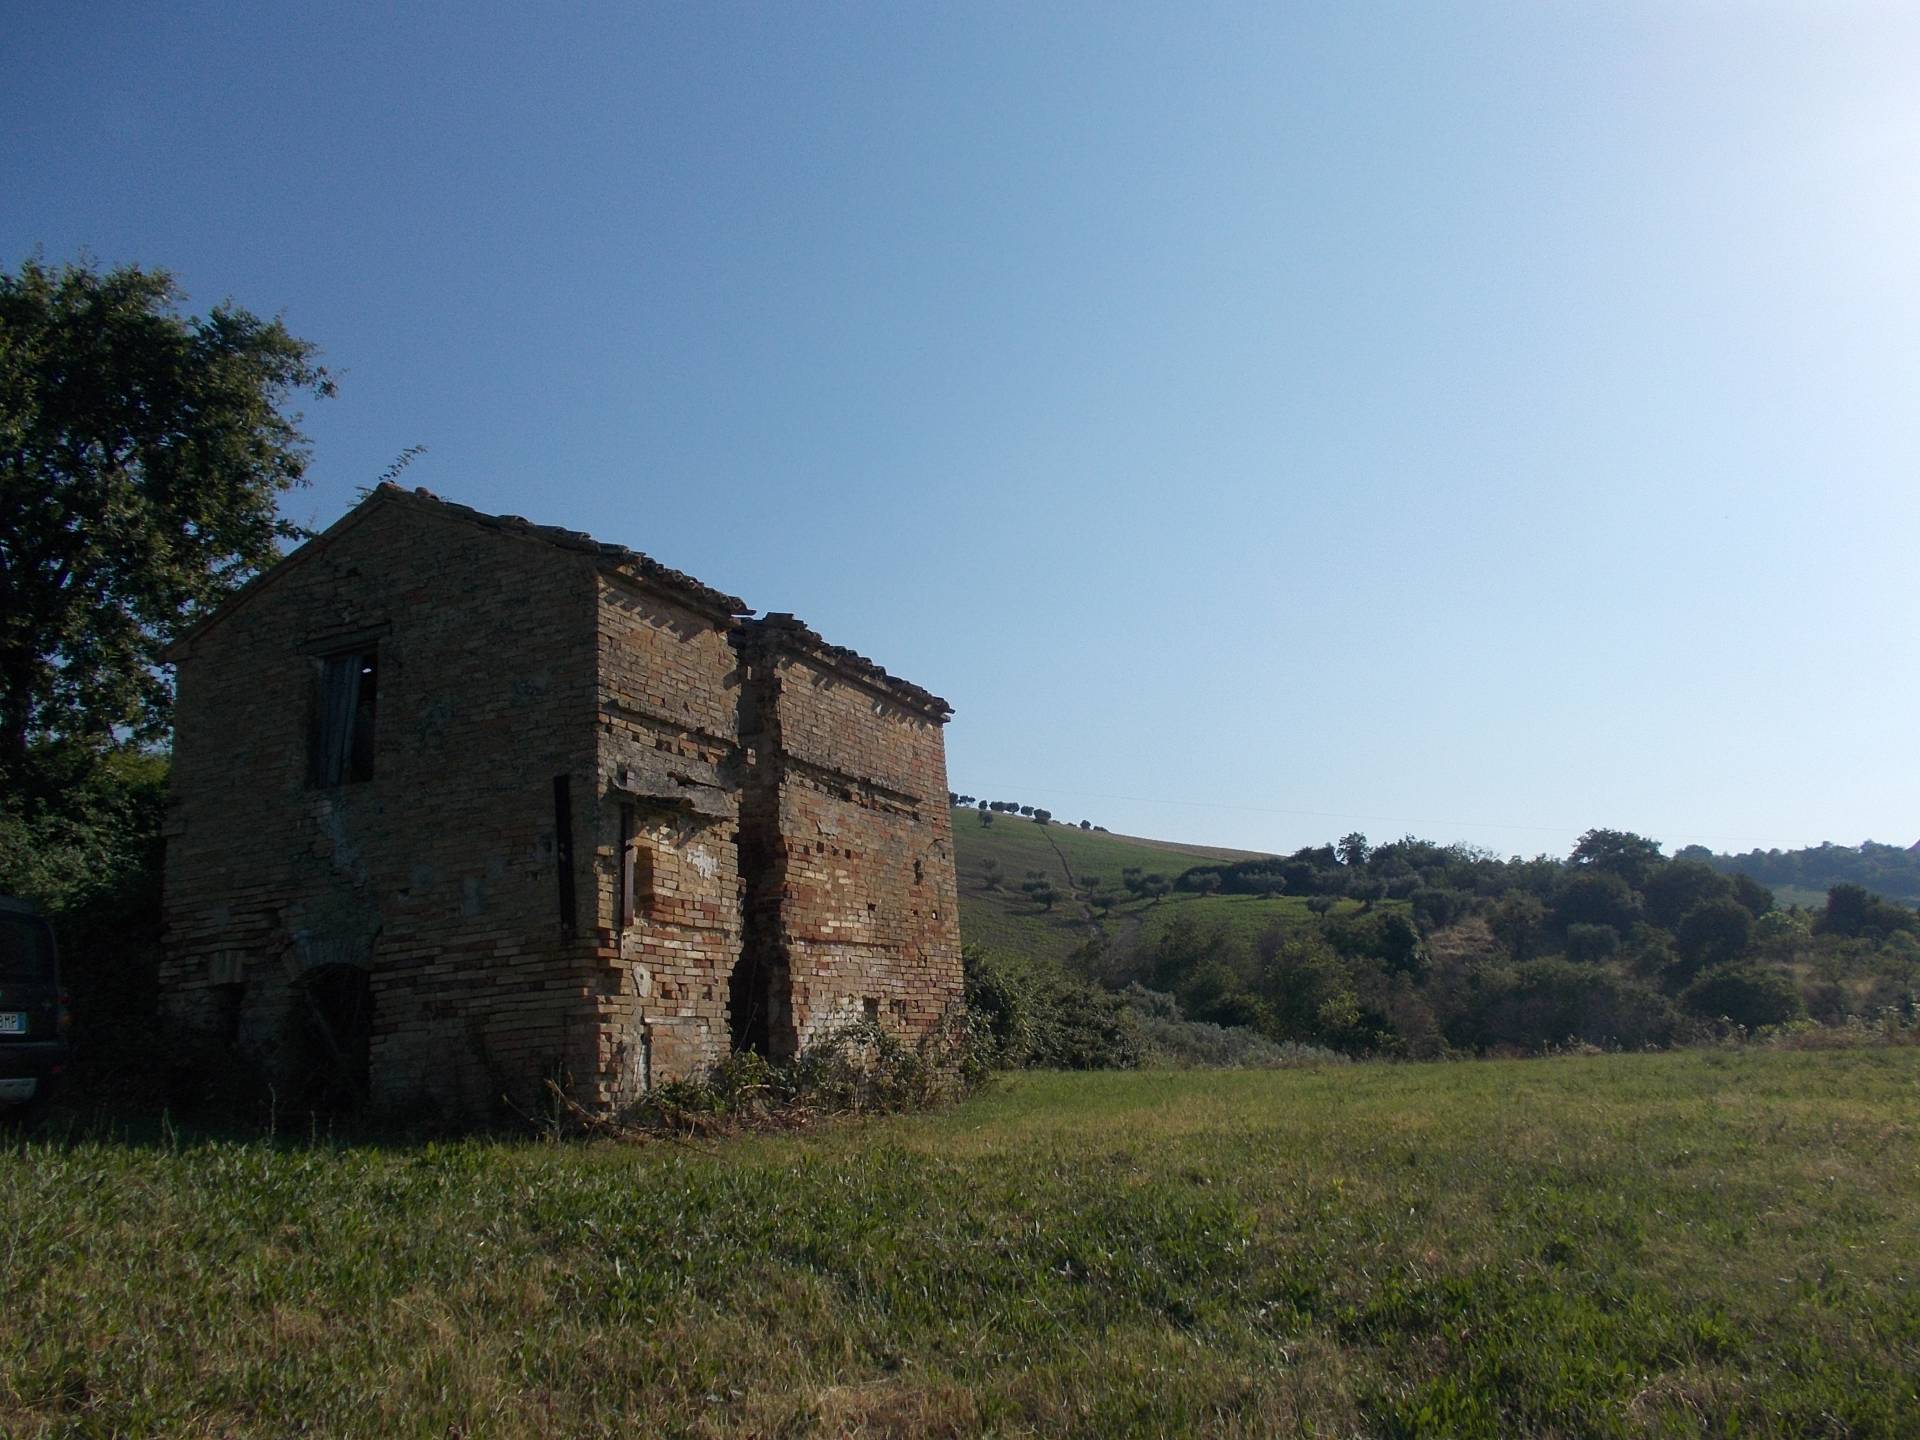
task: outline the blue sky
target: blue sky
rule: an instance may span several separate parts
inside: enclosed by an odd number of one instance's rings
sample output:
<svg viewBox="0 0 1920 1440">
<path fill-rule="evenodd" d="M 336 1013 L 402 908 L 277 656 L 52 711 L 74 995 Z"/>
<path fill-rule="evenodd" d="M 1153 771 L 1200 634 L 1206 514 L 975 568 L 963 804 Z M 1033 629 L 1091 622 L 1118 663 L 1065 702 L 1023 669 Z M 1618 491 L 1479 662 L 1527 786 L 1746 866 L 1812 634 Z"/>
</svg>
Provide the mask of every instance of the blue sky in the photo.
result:
<svg viewBox="0 0 1920 1440">
<path fill-rule="evenodd" d="M 229 296 L 320 344 L 340 394 L 307 407 L 314 482 L 286 507 L 296 520 L 327 524 L 407 445 L 429 446 L 405 477 L 453 499 L 619 539 L 765 608 L 788 610 L 955 703 L 948 750 L 954 788 L 1143 834 L 1280 850 L 1358 829 L 1561 854 L 1592 824 L 1724 848 L 1920 838 L 1920 8 L 1829 3 L 1541 5 L 1505 5 L 9 6 L 0 81 L 0 266 L 34 253 L 171 268 L 199 310 Z"/>
</svg>

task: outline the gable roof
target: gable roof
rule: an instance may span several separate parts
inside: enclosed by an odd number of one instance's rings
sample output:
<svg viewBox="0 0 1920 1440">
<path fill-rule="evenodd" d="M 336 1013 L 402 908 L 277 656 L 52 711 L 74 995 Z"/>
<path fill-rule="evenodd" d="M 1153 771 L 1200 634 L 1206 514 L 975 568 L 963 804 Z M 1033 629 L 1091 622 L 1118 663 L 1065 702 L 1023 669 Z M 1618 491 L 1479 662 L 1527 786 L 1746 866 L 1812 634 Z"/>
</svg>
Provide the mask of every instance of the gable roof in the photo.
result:
<svg viewBox="0 0 1920 1440">
<path fill-rule="evenodd" d="M 408 489 L 383 481 L 360 507 L 382 498 L 422 508 L 485 528 L 541 540 L 560 548 L 594 556 L 602 566 L 693 603 L 695 608 L 726 619 L 753 613 L 753 608 L 740 598 L 724 593 L 626 546 L 600 541 L 585 533 L 531 522 L 519 516 L 489 514 L 439 497 L 422 488 Z"/>
<path fill-rule="evenodd" d="M 169 663 L 185 653 L 193 639 L 380 509 L 397 506 L 508 535 L 535 540 L 566 551 L 590 556 L 602 570 L 620 575 L 709 617 L 716 625 L 808 657 L 945 724 L 954 711 L 945 699 L 899 677 L 854 650 L 831 643 L 791 614 L 775 611 L 756 621 L 747 603 L 625 546 L 600 541 L 583 532 L 534 523 L 518 516 L 490 514 L 440 497 L 427 490 L 382 481 L 338 521 L 256 577 L 181 634 L 163 655 Z"/>
<path fill-rule="evenodd" d="M 537 525 L 519 516 L 490 514 L 444 499 L 423 488 L 407 489 L 391 482 L 381 482 L 339 520 L 257 576 L 182 632 L 162 654 L 169 663 L 179 658 L 200 633 L 226 617 L 376 511 L 396 505 L 505 534 L 537 540 L 562 549 L 591 556 L 602 569 L 621 574 L 705 614 L 723 626 L 754 611 L 747 603 L 625 546 L 598 541 L 589 535 L 561 527 Z"/>
</svg>

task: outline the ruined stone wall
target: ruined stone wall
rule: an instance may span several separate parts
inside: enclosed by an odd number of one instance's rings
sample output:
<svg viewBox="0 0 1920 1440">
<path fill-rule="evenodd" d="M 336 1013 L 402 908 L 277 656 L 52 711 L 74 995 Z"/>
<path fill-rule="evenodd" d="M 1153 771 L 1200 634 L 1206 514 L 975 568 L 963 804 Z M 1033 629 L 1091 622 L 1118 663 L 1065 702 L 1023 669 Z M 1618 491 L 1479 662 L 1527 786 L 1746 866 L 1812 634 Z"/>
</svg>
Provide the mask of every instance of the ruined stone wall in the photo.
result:
<svg viewBox="0 0 1920 1440">
<path fill-rule="evenodd" d="M 372 502 L 181 647 L 166 878 L 167 959 L 162 974 L 164 1004 L 175 1018 L 230 1035 L 287 1077 L 301 1050 L 301 995 L 313 973 L 333 964 L 366 968 L 372 994 L 371 1097 L 376 1103 L 431 1102 L 462 1116 L 484 1115 L 505 1094 L 528 1104 L 548 1071 L 594 1071 L 600 1060 L 593 1031 L 597 876 L 590 822 L 602 776 L 595 747 L 594 557 L 436 514 L 436 503 L 398 499 Z M 372 778 L 326 787 L 310 784 L 310 748 L 321 656 L 365 646 L 378 656 Z M 555 777 L 567 778 L 575 836 L 557 829 Z M 560 872 L 570 849 L 575 919 L 562 922 Z"/>
<path fill-rule="evenodd" d="M 658 1081 L 692 1076 L 724 1057 L 730 1049 L 729 986 L 741 953 L 742 886 L 736 837 L 739 813 L 738 709 L 741 686 L 726 616 L 702 613 L 656 590 L 610 575 L 601 578 L 597 636 L 600 678 L 599 778 L 594 819 L 598 954 L 605 968 L 597 1010 L 602 1020 L 595 1101 L 618 1107 Z"/>
<path fill-rule="evenodd" d="M 755 940 L 786 1004 L 772 1025 L 775 1052 L 802 1048 L 847 1021 L 869 1017 L 910 1039 L 925 1034 L 962 995 L 957 899 L 941 714 L 893 696 L 835 663 L 784 641 L 775 629 L 746 640 L 756 694 L 750 742 L 757 762 L 748 782 L 746 840 L 768 853 L 763 879 L 752 888 Z"/>
</svg>

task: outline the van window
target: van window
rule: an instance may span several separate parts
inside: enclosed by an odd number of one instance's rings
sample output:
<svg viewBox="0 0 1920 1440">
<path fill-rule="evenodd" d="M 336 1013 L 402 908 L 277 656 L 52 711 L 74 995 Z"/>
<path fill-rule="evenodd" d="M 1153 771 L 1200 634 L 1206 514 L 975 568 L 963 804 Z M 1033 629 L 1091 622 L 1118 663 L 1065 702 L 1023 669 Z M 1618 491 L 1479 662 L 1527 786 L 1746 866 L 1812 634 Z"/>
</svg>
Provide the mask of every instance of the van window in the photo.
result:
<svg viewBox="0 0 1920 1440">
<path fill-rule="evenodd" d="M 44 921 L 34 916 L 0 911 L 0 983 L 44 983 L 53 980 L 53 943 L 50 929 Z"/>
</svg>

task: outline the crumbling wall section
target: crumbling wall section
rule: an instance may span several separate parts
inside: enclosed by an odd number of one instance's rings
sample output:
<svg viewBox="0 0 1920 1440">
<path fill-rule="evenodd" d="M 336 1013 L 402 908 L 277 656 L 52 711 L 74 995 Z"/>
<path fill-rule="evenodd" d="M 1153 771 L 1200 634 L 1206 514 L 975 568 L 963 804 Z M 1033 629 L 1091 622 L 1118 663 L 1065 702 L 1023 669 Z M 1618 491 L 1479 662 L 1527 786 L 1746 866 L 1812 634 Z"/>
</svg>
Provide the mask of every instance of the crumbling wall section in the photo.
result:
<svg viewBox="0 0 1920 1440">
<path fill-rule="evenodd" d="M 595 1102 L 616 1109 L 656 1082 L 693 1076 L 724 1057 L 730 1048 L 729 986 L 742 952 L 742 887 L 737 840 L 739 817 L 739 676 L 728 634 L 733 617 L 615 574 L 600 578 L 597 636 L 600 679 L 599 764 L 596 817 L 597 953 L 602 966 Z"/>
<path fill-rule="evenodd" d="M 766 858 L 752 893 L 750 933 L 776 996 L 770 1049 L 787 1054 L 854 1020 L 873 1019 L 907 1039 L 924 1036 L 961 997 L 957 896 L 944 751 L 945 703 L 826 643 L 787 616 L 772 616 L 743 628 L 739 640 L 754 690 L 754 727 L 747 739 L 754 758 L 743 843 Z"/>
</svg>

